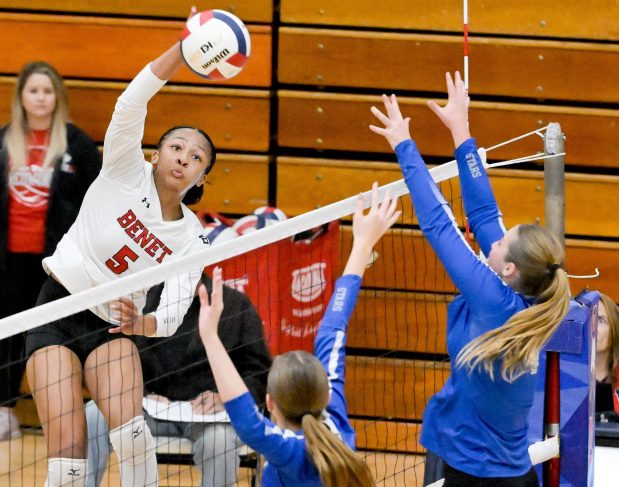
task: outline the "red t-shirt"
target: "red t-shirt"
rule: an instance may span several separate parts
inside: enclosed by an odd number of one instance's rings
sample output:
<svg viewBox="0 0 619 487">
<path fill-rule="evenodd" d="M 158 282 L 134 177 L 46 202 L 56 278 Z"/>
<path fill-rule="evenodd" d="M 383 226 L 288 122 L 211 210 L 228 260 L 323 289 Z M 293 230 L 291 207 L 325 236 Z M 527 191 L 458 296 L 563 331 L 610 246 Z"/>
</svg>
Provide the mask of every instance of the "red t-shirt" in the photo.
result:
<svg viewBox="0 0 619 487">
<path fill-rule="evenodd" d="M 32 130 L 28 136 L 28 152 L 25 166 L 15 170 L 10 170 L 9 179 L 8 243 L 7 248 L 9 252 L 42 254 L 44 250 L 45 236 L 45 227 L 50 185 L 54 167 L 42 168 L 49 141 L 49 130 Z"/>
<path fill-rule="evenodd" d="M 615 380 L 613 386 L 613 398 L 614 410 L 617 415 L 619 415 L 619 364 L 615 369 Z"/>
</svg>

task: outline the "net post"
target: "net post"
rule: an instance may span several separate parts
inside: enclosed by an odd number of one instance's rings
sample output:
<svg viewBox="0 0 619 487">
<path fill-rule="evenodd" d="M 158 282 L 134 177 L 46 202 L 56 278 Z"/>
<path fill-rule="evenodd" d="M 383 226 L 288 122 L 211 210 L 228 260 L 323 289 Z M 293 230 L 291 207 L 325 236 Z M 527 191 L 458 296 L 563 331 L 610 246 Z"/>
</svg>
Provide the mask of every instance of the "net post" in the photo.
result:
<svg viewBox="0 0 619 487">
<path fill-rule="evenodd" d="M 564 182 L 564 155 L 557 155 L 557 156 L 546 159 L 544 164 L 545 212 L 545 227 L 554 234 L 564 246 L 565 236 L 565 205 Z M 550 123 L 545 133 L 544 140 L 544 155 L 551 156 L 564 153 L 564 143 L 565 137 L 561 130 L 560 123 Z"/>
<path fill-rule="evenodd" d="M 545 208 L 545 227 L 554 234 L 564 246 L 565 242 L 565 205 L 564 182 L 564 155 L 546 158 L 544 166 Z M 546 385 L 544 404 L 544 429 L 546 437 L 558 436 L 560 431 L 560 358 L 558 352 L 547 352 Z M 545 133 L 544 140 L 544 149 L 545 155 L 563 154 L 565 137 L 559 123 L 550 123 Z M 560 458 L 552 458 L 543 464 L 543 485 L 547 487 L 559 487 L 560 473 Z"/>
</svg>

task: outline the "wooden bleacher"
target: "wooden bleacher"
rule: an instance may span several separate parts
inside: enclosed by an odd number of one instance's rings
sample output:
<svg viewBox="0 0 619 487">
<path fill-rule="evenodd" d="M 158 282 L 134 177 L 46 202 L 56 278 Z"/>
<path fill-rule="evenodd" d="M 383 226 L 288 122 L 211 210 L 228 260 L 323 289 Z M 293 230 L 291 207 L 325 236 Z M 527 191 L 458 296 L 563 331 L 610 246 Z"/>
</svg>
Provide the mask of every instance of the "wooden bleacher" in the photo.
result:
<svg viewBox="0 0 619 487">
<path fill-rule="evenodd" d="M 441 98 L 444 90 L 443 71 L 461 69 L 461 2 L 394 0 L 386 7 L 369 0 L 281 0 L 279 15 L 270 0 L 215 0 L 207 6 L 232 11 L 249 23 L 253 52 L 244 72 L 229 82 L 208 82 L 183 68 L 151 103 L 144 140 L 149 152 L 165 129 L 179 122 L 199 125 L 208 131 L 221 153 L 199 209 L 241 215 L 270 202 L 293 216 L 366 190 L 374 179 L 385 183 L 401 178 L 387 143 L 366 128 L 374 120 L 368 107 L 381 104 L 377 93 L 406 92 L 400 103 L 412 117 L 413 134 L 424 155 L 451 159 L 454 150 L 448 132 L 425 106 L 429 93 Z M 532 0 L 506 0 L 500 4 L 470 0 L 471 127 L 480 145 L 487 147 L 558 120 L 567 136 L 566 215 L 568 272 L 590 275 L 597 266 L 602 274 L 598 279 L 572 280 L 573 294 L 586 285 L 605 292 L 619 302 L 619 224 L 614 212 L 619 203 L 619 160 L 616 155 L 619 90 L 615 87 L 619 72 L 619 4 L 605 0 L 567 3 L 561 6 Z M 364 281 L 366 285 L 350 327 L 349 346 L 357 353 L 348 358 L 347 392 L 360 449 L 393 452 L 392 461 L 409 479 L 401 485 L 419 472 L 419 423 L 425 403 L 448 376 L 447 364 L 417 358 L 445 353 L 445 307 L 455 289 L 414 224 L 409 202 L 403 199 L 405 228 L 388 233 L 381 245 L 381 254 Z M 8 121 L 14 78 L 24 62 L 40 58 L 53 63 L 67 79 L 72 118 L 101 145 L 117 95 L 144 64 L 176 38 L 192 0 L 83 1 L 4 0 L 0 9 L 0 40 L 12 53 L 0 59 L 0 124 Z M 544 220 L 542 175 L 539 166 L 533 170 L 503 169 L 492 171 L 493 184 L 508 225 Z M 492 159 L 506 159 L 538 152 L 542 146 L 539 137 L 489 153 Z M 26 425 L 38 422 L 32 403 L 25 400 L 17 406 Z M 371 460 L 379 478 L 396 478 L 377 455 Z M 460 196 L 457 179 L 441 185 L 448 198 Z M 342 247 L 346 253 L 351 241 L 350 227 L 343 226 Z M 373 357 L 391 350 L 406 358 Z M 461 224 L 462 210 L 458 202 L 453 209 Z M 376 162 L 378 153 L 391 163 Z"/>
<path fill-rule="evenodd" d="M 92 1 L 88 0 L 64 0 L 60 2 L 51 3 L 45 0 L 3 0 L 3 7 L 28 11 L 49 11 L 72 14 L 76 13 L 93 14 L 110 14 L 122 16 L 161 17 L 182 18 L 184 14 L 188 14 L 191 7 L 195 4 L 195 0 L 134 0 L 130 2 L 123 0 Z M 233 13 L 241 18 L 246 22 L 269 23 L 273 20 L 273 2 L 269 0 L 236 0 L 232 2 L 228 0 L 211 0 L 208 4 L 209 9 L 222 9 Z"/>
<path fill-rule="evenodd" d="M 555 3 L 530 0 L 507 0 L 500 3 L 489 3 L 482 0 L 470 0 L 469 5 L 471 32 L 516 36 L 553 37 L 583 39 L 619 40 L 619 36 L 614 19 L 619 17 L 619 5 L 605 0 L 589 0 L 585 2 L 570 2 L 568 6 L 557 7 Z M 462 3 L 449 0 L 424 1 L 392 0 L 387 7 L 379 8 L 373 0 L 346 0 L 335 2 L 328 0 L 281 0 L 281 16 L 283 23 L 361 27 L 371 29 L 383 28 L 445 32 L 460 32 L 462 28 Z"/>
<path fill-rule="evenodd" d="M 183 123 L 204 127 L 212 137 L 214 142 L 218 148 L 262 152 L 269 149 L 269 107 L 270 103 L 268 93 L 260 90 L 201 87 L 168 86 L 163 88 L 150 105 L 145 128 L 143 143 L 155 147 L 161 134 L 171 126 Z M 125 84 L 110 82 L 86 81 L 67 81 L 71 103 L 71 115 L 76 124 L 85 129 L 96 142 L 102 143 L 117 98 L 124 88 Z M 15 79 L 0 77 L 0 119 L 7 120 L 10 115 L 10 102 Z M 245 123 L 250 119 L 255 123 Z"/>
<path fill-rule="evenodd" d="M 11 46 L 12 55 L 3 62 L 2 72 L 17 73 L 26 61 L 44 59 L 54 65 L 64 77 L 73 77 L 93 79 L 131 80 L 144 65 L 171 45 L 178 36 L 183 23 L 178 21 L 133 19 L 84 16 L 66 16 L 42 14 L 0 13 L 0 38 L 2 45 Z M 215 83 L 259 87 L 269 87 L 271 82 L 271 28 L 267 26 L 250 26 L 252 54 L 242 73 L 230 81 L 224 81 Z M 195 75 L 188 68 L 182 67 L 171 81 L 197 84 L 216 84 Z M 91 42 L 95 39 L 105 39 L 105 42 Z"/>
<path fill-rule="evenodd" d="M 389 32 L 357 31 L 292 27 L 282 27 L 279 31 L 279 82 L 306 85 L 370 88 L 383 87 L 400 91 L 443 92 L 442 83 L 446 68 L 454 71 L 460 68 L 462 61 L 462 38 L 433 34 L 414 34 Z M 619 96 L 614 80 L 619 77 L 619 46 L 595 43 L 510 39 L 487 37 L 470 37 L 471 54 L 470 68 L 472 89 L 479 95 L 520 97 L 553 100 L 572 100 L 617 103 Z M 593 68 L 605 72 L 604 76 L 590 76 Z M 514 69 L 515 66 L 529 66 L 529 69 Z"/>
<path fill-rule="evenodd" d="M 278 173 L 278 205 L 288 216 L 297 215 L 340 200 L 365 190 L 375 181 L 383 185 L 403 178 L 396 162 L 373 162 L 354 160 L 328 160 L 313 158 L 281 157 L 277 159 Z M 615 207 L 619 202 L 619 176 L 568 173 L 565 178 L 566 196 L 566 230 L 568 234 L 582 236 L 619 237 L 619 221 L 614 216 Z M 503 168 L 489 171 L 492 186 L 508 227 L 521 223 L 544 222 L 544 176 L 542 171 L 527 171 Z M 460 201 L 459 181 L 455 178 L 441 184 L 441 189 L 448 199 L 456 198 L 453 210 L 460 226 L 464 226 Z M 407 210 L 403 216 L 403 222 L 416 224 L 416 219 L 411 217 L 410 204 L 407 198 L 402 203 Z M 591 207 L 596 207 L 597 219 L 591 220 Z"/>
<path fill-rule="evenodd" d="M 268 179 L 269 161 L 267 156 L 259 155 L 229 154 L 222 154 L 217 157 L 217 163 L 208 177 L 208 182 L 202 199 L 193 209 L 207 212 L 215 210 L 222 212 L 240 214 L 250 214 L 258 207 L 267 205 L 268 201 L 269 183 Z"/>
<path fill-rule="evenodd" d="M 384 288 L 389 286 L 393 288 L 421 292 L 432 291 L 449 293 L 454 291 L 453 285 L 447 276 L 440 262 L 432 262 L 434 256 L 431 249 L 418 230 L 402 230 L 396 229 L 386 234 L 381 245 L 382 252 L 392 252 L 395 248 L 398 255 L 382 255 L 366 273 L 363 284 L 371 288 Z M 619 285 L 619 243 L 599 240 L 566 239 L 566 268 L 571 275 L 593 275 L 595 267 L 599 269 L 600 277 L 593 279 L 572 279 L 571 284 L 572 295 L 577 295 L 585 286 L 613 296 Z M 352 232 L 346 227 L 342 230 L 343 248 L 349 248 L 352 243 Z M 425 261 L 431 261 L 433 266 L 427 265 Z"/>
<path fill-rule="evenodd" d="M 617 126 L 619 126 L 619 110 L 610 109 L 571 107 L 497 102 L 473 101 L 471 105 L 470 121 L 480 145 L 488 147 L 544 126 L 551 122 L 559 122 L 568 137 L 566 145 L 567 149 L 566 164 L 615 168 L 619 166 L 614 150 Z M 358 151 L 382 153 L 391 152 L 384 139 L 369 131 L 368 125 L 375 122 L 369 107 L 381 104 L 379 96 L 290 90 L 279 90 L 278 95 L 278 139 L 280 146 L 287 148 L 306 148 L 316 150 Z M 399 101 L 402 111 L 412 118 L 413 134 L 423 155 L 449 157 L 453 155 L 453 146 L 448 131 L 426 106 L 426 98 L 401 97 Z M 514 158 L 538 152 L 542 147 L 539 138 L 529 138 L 517 144 L 509 145 L 492 152 L 489 157 L 500 159 Z M 440 86 L 445 80 L 441 76 L 435 83 Z M 304 124 L 297 123 L 300 118 Z"/>
<path fill-rule="evenodd" d="M 390 419 L 411 420 L 417 420 L 421 418 L 427 402 L 434 393 L 441 389 L 449 374 L 449 366 L 441 362 L 420 361 L 412 360 L 351 356 L 346 359 L 347 375 L 346 389 L 349 413 L 352 416 L 373 416 Z"/>
<path fill-rule="evenodd" d="M 431 354 L 446 354 L 446 319 L 447 305 L 453 298 L 449 295 L 400 291 L 380 291 L 369 290 L 361 291 L 357 305 L 349 326 L 347 346 L 359 349 L 393 350 Z"/>
</svg>

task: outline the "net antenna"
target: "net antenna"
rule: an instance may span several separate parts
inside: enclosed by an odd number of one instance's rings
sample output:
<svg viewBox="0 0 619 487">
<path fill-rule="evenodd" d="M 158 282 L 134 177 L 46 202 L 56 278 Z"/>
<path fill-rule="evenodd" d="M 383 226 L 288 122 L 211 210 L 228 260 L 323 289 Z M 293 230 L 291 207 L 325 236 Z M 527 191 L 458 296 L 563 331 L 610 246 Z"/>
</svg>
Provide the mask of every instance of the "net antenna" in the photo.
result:
<svg viewBox="0 0 619 487">
<path fill-rule="evenodd" d="M 494 168 L 518 163 L 529 162 L 547 159 L 553 157 L 565 156 L 565 152 L 549 154 L 542 152 L 514 159 L 488 164 L 485 157 L 486 153 L 496 149 L 533 135 L 537 135 L 545 140 L 545 134 L 552 124 L 549 124 L 544 127 L 532 131 L 509 140 L 500 143 L 486 149 L 479 148 L 482 161 L 487 168 Z M 464 69 L 463 78 L 464 86 L 468 95 L 469 92 L 469 23 L 468 0 L 463 0 L 463 65 Z"/>
<path fill-rule="evenodd" d="M 468 43 L 469 37 L 468 14 L 468 0 L 463 0 L 463 44 L 464 78 L 464 86 L 468 95 L 469 89 L 469 74 Z"/>
</svg>

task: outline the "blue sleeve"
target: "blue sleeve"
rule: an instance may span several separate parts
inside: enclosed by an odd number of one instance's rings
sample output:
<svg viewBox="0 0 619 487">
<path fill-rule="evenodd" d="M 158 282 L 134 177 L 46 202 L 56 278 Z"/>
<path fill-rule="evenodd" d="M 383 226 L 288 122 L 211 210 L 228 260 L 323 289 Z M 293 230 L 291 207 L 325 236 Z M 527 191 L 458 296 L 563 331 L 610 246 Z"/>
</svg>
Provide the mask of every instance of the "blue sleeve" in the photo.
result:
<svg viewBox="0 0 619 487">
<path fill-rule="evenodd" d="M 295 449 L 299 447 L 305 448 L 302 436 L 298 437 L 288 430 L 283 431 L 262 415 L 250 393 L 246 392 L 242 395 L 225 403 L 224 406 L 230 418 L 231 422 L 241 441 L 265 457 L 268 462 L 276 466 L 288 464 L 295 455 Z"/>
<path fill-rule="evenodd" d="M 502 238 L 505 230 L 500 212 L 485 169 L 477 151 L 477 146 L 474 138 L 469 138 L 458 147 L 455 152 L 458 168 L 462 195 L 465 211 L 468 218 L 470 227 L 479 243 L 484 255 L 488 256 L 492 244 Z"/>
<path fill-rule="evenodd" d="M 487 316 L 496 314 L 497 310 L 512 304 L 515 292 L 500 279 L 492 269 L 478 259 L 462 235 L 456 223 L 450 208 L 434 182 L 415 144 L 411 139 L 398 144 L 395 151 L 411 196 L 420 227 L 457 288 L 474 311 L 482 313 Z"/>
<path fill-rule="evenodd" d="M 334 291 L 324 316 L 319 327 L 314 346 L 314 353 L 325 369 L 328 375 L 330 391 L 330 399 L 327 411 L 343 435 L 351 434 L 353 431 L 348 418 L 344 389 L 345 379 L 345 351 L 347 326 L 357 301 L 362 279 L 357 275 L 344 275 L 337 280 Z"/>
</svg>

